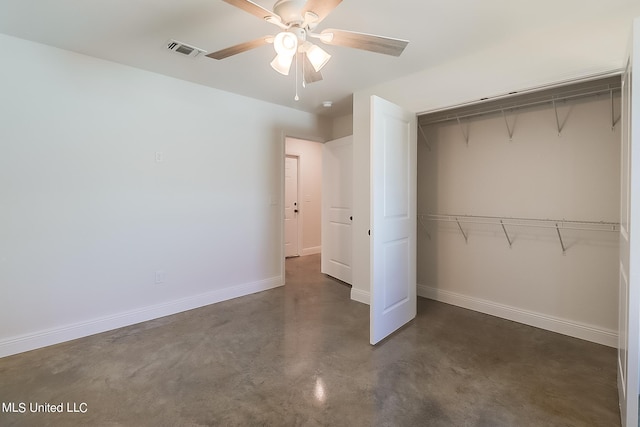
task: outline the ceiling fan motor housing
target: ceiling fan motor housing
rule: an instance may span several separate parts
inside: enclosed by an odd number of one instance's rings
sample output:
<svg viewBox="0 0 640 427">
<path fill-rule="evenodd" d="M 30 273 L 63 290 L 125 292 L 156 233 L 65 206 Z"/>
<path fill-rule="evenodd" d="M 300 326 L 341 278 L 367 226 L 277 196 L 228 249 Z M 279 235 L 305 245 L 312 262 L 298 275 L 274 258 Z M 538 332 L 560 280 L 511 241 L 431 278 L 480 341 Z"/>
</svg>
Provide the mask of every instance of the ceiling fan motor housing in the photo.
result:
<svg viewBox="0 0 640 427">
<path fill-rule="evenodd" d="M 304 18 L 301 14 L 302 9 L 306 3 L 306 0 L 278 0 L 275 4 L 273 8 L 274 13 L 278 15 L 282 20 L 286 24 L 300 24 L 304 22 Z"/>
</svg>

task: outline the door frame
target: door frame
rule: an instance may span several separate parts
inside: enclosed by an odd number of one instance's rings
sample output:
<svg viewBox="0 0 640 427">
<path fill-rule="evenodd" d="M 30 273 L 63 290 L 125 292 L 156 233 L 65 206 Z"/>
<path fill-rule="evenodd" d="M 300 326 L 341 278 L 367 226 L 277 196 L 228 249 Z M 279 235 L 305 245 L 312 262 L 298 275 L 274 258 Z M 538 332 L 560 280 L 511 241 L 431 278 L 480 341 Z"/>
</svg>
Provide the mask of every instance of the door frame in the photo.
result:
<svg viewBox="0 0 640 427">
<path fill-rule="evenodd" d="M 301 153 L 287 153 L 287 139 L 297 139 L 320 143 L 324 143 L 326 140 L 322 138 L 313 136 L 302 136 L 290 135 L 283 131 L 281 134 L 280 162 L 280 190 L 279 199 L 280 203 L 275 203 L 280 212 L 280 238 L 278 252 L 280 255 L 281 265 L 280 269 L 283 285 L 286 284 L 286 277 L 285 252 L 284 248 L 285 242 L 285 220 L 284 211 L 285 189 L 285 158 L 289 155 L 298 157 L 298 175 L 300 180 L 300 173 L 302 161 L 302 157 Z M 298 234 L 299 244 L 301 248 L 301 236 L 300 229 L 302 225 L 303 210 L 299 209 L 298 226 L 299 230 Z M 300 182 L 298 182 L 298 197 L 300 194 Z M 272 196 L 272 205 L 274 204 Z"/>
<path fill-rule="evenodd" d="M 634 231 L 640 221 L 640 201 L 637 195 L 640 184 L 640 176 L 636 173 L 640 166 L 640 147 L 635 146 L 640 140 L 640 97 L 632 92 L 638 90 L 638 68 L 640 68 L 640 17 L 633 20 L 633 26 L 627 54 L 628 61 L 623 74 L 625 79 L 622 90 L 622 106 L 621 191 L 620 264 L 619 317 L 619 340 L 617 358 L 619 403 L 622 427 L 638 426 L 639 410 L 638 398 L 640 363 L 640 310 L 638 306 L 640 299 L 640 278 L 638 260 L 640 253 L 640 239 Z"/>
</svg>

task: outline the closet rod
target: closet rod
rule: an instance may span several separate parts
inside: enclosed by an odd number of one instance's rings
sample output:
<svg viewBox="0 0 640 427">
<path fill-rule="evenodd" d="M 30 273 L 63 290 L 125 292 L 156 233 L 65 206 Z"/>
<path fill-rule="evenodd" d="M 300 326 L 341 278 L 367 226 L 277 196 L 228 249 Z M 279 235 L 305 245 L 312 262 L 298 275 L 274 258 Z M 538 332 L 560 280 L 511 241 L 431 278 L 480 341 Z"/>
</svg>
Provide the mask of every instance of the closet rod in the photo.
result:
<svg viewBox="0 0 640 427">
<path fill-rule="evenodd" d="M 617 232 L 620 224 L 615 222 L 562 220 L 507 217 L 481 216 L 469 215 L 434 214 L 417 214 L 420 218 L 432 221 L 455 222 L 460 228 L 460 223 L 466 223 L 492 225 L 503 226 L 518 226 L 538 228 L 562 229 L 571 230 Z"/>
<path fill-rule="evenodd" d="M 542 99 L 521 103 L 506 104 L 485 110 L 480 110 L 464 114 L 454 114 L 448 115 L 439 119 L 430 120 L 426 119 L 421 121 L 419 119 L 419 125 L 423 126 L 450 121 L 463 119 L 508 111 L 539 105 L 555 103 L 555 102 L 604 94 L 609 94 L 612 96 L 614 92 L 619 92 L 621 88 L 612 88 L 608 87 L 602 89 L 585 92 L 579 92 L 581 93 L 546 97 Z"/>
</svg>

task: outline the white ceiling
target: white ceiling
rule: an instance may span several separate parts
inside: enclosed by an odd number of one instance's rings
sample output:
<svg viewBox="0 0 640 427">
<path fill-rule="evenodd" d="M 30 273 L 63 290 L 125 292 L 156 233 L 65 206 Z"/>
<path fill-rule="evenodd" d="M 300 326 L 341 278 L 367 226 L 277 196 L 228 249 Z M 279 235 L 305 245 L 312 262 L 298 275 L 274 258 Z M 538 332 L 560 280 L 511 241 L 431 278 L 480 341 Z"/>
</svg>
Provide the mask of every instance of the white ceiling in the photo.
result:
<svg viewBox="0 0 640 427">
<path fill-rule="evenodd" d="M 532 46 L 522 45 L 520 54 L 526 56 L 527 48 L 537 52 L 544 51 L 544 45 L 555 41 L 544 36 L 547 30 L 557 38 L 559 27 L 573 38 L 604 26 L 630 26 L 633 15 L 640 15 L 640 1 L 636 0 L 377 0 L 344 0 L 321 24 L 318 29 L 335 28 L 408 39 L 410 44 L 400 58 L 335 46 L 323 46 L 333 57 L 323 70 L 324 80 L 300 90 L 300 101 L 294 101 L 295 76 L 284 77 L 268 66 L 275 53 L 269 45 L 219 61 L 200 56 L 194 59 L 167 51 L 165 47 L 168 39 L 175 39 L 211 52 L 239 43 L 277 32 L 277 28 L 220 0 L 0 0 L 0 32 L 7 34 L 232 92 L 307 111 L 334 116 L 350 113 L 352 92 L 414 73 L 498 45 L 515 38 L 527 39 Z M 253 0 L 270 10 L 276 0 Z M 334 101 L 334 107 L 328 111 L 320 105 L 325 100 Z"/>
</svg>

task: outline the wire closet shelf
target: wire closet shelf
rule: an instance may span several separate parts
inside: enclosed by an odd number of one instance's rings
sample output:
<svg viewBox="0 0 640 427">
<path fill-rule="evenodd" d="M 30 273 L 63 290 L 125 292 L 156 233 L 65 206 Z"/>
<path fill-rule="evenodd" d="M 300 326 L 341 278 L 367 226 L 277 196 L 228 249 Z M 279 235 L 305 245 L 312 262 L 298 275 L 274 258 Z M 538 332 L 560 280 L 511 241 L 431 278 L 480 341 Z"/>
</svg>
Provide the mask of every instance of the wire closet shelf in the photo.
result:
<svg viewBox="0 0 640 427">
<path fill-rule="evenodd" d="M 426 225 L 424 221 L 451 222 L 456 223 L 466 242 L 468 242 L 468 236 L 461 224 L 471 224 L 494 225 L 502 229 L 510 248 L 513 243 L 512 237 L 509 233 L 507 227 L 524 227 L 554 229 L 556 230 L 563 253 L 565 253 L 567 249 L 563 239 L 561 230 L 574 230 L 604 232 L 618 232 L 620 229 L 620 223 L 616 222 L 594 221 L 584 221 L 560 219 L 544 219 L 488 216 L 466 215 L 440 214 L 422 214 L 418 213 L 418 219 L 422 227 L 426 230 Z"/>
</svg>

